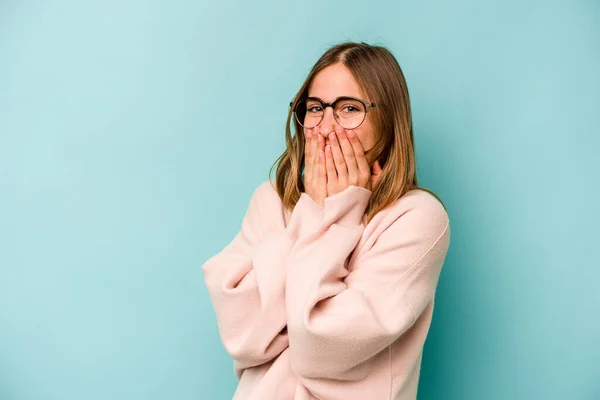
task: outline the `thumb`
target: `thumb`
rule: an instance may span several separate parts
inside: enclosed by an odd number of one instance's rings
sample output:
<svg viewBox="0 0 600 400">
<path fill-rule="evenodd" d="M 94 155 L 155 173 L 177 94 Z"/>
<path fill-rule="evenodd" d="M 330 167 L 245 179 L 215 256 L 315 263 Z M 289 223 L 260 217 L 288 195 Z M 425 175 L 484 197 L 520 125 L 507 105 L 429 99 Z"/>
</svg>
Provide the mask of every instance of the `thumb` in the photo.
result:
<svg viewBox="0 0 600 400">
<path fill-rule="evenodd" d="M 372 171 L 373 175 L 380 175 L 382 171 L 381 167 L 378 161 L 379 160 L 376 160 L 373 165 Z"/>
<path fill-rule="evenodd" d="M 376 160 L 373 165 L 372 169 L 371 182 L 371 189 L 375 186 L 379 179 L 382 171 L 381 167 L 378 161 Z"/>
</svg>

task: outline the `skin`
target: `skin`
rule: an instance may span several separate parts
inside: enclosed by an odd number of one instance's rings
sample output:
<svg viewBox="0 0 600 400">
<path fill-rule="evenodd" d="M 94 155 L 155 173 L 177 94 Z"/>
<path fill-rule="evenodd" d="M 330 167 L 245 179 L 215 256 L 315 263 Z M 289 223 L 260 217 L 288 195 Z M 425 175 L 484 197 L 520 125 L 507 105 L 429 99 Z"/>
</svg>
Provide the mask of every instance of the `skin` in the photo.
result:
<svg viewBox="0 0 600 400">
<path fill-rule="evenodd" d="M 381 173 L 381 167 L 377 161 L 370 167 L 364 155 L 364 151 L 371 148 L 375 144 L 376 138 L 369 112 L 364 122 L 358 127 L 352 130 L 347 130 L 340 126 L 335 118 L 331 107 L 327 107 L 322 121 L 313 129 L 304 129 L 305 143 L 305 169 L 304 184 L 306 192 L 318 205 L 323 206 L 325 198 L 332 196 L 343 191 L 351 185 L 362 187 L 371 191 Z M 320 98 L 326 102 L 332 102 L 340 96 L 352 96 L 368 101 L 350 71 L 342 64 L 334 64 L 320 71 L 314 78 L 309 87 L 308 95 Z"/>
</svg>

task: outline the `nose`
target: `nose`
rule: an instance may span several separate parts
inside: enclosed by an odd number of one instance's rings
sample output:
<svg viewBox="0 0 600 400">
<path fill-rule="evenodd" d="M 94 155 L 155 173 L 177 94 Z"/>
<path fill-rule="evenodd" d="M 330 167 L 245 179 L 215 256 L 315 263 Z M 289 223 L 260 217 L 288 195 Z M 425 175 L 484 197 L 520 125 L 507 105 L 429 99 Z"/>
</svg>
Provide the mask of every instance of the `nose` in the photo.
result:
<svg viewBox="0 0 600 400">
<path fill-rule="evenodd" d="M 326 139 L 328 139 L 328 134 L 335 130 L 335 126 L 339 125 L 337 121 L 334 116 L 333 107 L 325 107 L 323 118 L 321 122 L 319 131 L 322 136 Z"/>
</svg>

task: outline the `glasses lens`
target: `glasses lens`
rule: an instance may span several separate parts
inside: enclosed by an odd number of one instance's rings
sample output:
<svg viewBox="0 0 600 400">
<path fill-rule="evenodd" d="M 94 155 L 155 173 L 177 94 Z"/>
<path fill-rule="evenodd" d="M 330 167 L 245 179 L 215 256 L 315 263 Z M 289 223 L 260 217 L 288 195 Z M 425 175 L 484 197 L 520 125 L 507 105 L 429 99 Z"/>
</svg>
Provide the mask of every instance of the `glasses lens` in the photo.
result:
<svg viewBox="0 0 600 400">
<path fill-rule="evenodd" d="M 347 129 L 353 129 L 362 124 L 366 116 L 366 110 L 364 104 L 359 101 L 351 99 L 340 99 L 336 104 L 335 110 L 334 110 L 337 121 L 343 127 Z"/>
<path fill-rule="evenodd" d="M 318 125 L 323 117 L 324 111 L 321 103 L 315 100 L 309 99 L 305 99 L 299 102 L 298 101 L 295 111 L 295 115 L 297 120 L 303 127 L 308 128 L 313 128 Z"/>
</svg>

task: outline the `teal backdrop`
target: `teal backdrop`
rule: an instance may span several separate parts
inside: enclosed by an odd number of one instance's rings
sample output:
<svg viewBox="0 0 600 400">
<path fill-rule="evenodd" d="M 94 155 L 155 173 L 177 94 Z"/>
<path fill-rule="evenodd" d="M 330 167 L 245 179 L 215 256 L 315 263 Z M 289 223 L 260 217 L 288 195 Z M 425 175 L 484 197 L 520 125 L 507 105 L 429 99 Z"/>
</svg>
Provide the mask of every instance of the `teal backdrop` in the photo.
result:
<svg viewBox="0 0 600 400">
<path fill-rule="evenodd" d="M 288 2 L 142 1 L 18 1 L 0 0 L 0 400 L 211 400 L 230 399 L 236 385 L 232 363 L 221 344 L 214 314 L 200 271 L 203 262 L 223 248 L 237 232 L 254 188 L 268 178 L 268 170 L 284 148 L 284 127 L 289 101 L 320 54 L 332 45 L 348 39 L 389 46 L 405 72 L 412 101 L 420 183 L 443 198 L 451 218 L 452 240 L 437 293 L 433 324 L 425 348 L 419 391 L 419 400 L 600 400 L 600 276 L 599 247 L 600 1 L 427 1 L 417 2 L 321 1 Z"/>
</svg>

